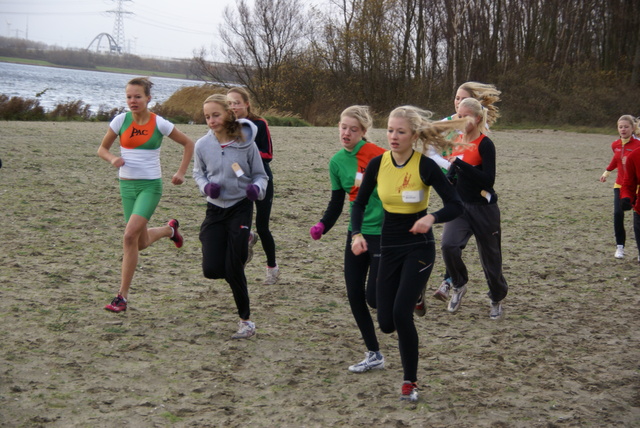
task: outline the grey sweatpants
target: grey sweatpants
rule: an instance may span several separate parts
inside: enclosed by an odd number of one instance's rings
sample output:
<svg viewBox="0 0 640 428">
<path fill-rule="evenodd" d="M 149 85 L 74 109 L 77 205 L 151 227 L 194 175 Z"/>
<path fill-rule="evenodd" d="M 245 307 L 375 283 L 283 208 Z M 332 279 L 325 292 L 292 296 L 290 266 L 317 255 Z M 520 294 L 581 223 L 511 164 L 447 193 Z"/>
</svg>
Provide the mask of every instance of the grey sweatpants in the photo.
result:
<svg viewBox="0 0 640 428">
<path fill-rule="evenodd" d="M 453 287 L 458 288 L 468 283 L 468 273 L 467 268 L 462 258 L 462 252 L 472 235 L 475 237 L 479 253 L 480 260 L 489 289 L 489 295 L 492 301 L 498 302 L 504 299 L 508 291 L 508 286 L 502 272 L 501 234 L 500 219 L 500 211 L 497 204 L 480 205 L 464 203 L 464 214 L 444 225 L 441 247 L 443 259 L 447 270 L 451 278 Z"/>
</svg>

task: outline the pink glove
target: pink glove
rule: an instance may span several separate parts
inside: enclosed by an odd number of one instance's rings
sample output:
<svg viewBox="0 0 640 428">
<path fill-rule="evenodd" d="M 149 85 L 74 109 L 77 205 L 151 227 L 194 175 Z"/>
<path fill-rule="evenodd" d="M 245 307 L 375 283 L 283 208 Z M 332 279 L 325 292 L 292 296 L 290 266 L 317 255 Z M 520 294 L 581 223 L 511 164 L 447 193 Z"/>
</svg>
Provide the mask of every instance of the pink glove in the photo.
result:
<svg viewBox="0 0 640 428">
<path fill-rule="evenodd" d="M 221 186 L 219 184 L 215 183 L 208 183 L 207 185 L 206 183 L 204 190 L 207 195 L 213 199 L 219 198 L 221 190 Z"/>
<path fill-rule="evenodd" d="M 321 222 L 318 222 L 318 223 L 310 228 L 310 234 L 313 240 L 319 240 L 322 236 L 323 233 L 325 229 L 325 225 Z"/>
<path fill-rule="evenodd" d="M 249 184 L 246 188 L 246 193 L 247 197 L 250 201 L 254 201 L 258 199 L 259 193 L 259 188 L 257 185 L 253 184 Z"/>
</svg>

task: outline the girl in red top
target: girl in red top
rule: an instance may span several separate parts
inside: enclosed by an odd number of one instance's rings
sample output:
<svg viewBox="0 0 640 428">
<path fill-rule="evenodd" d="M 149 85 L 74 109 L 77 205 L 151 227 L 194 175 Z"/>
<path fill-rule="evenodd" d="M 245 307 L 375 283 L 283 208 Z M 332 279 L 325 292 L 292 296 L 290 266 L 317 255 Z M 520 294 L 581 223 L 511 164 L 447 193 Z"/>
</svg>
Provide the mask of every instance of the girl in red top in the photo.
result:
<svg viewBox="0 0 640 428">
<path fill-rule="evenodd" d="M 611 145 L 613 152 L 612 160 L 600 178 L 600 182 L 606 182 L 607 178 L 613 170 L 618 169 L 616 180 L 614 186 L 614 231 L 616 242 L 616 249 L 614 257 L 620 259 L 624 257 L 624 248 L 626 240 L 626 233 L 624 225 L 624 211 L 621 206 L 620 197 L 621 199 L 620 190 L 625 179 L 626 164 L 627 158 L 632 152 L 640 146 L 640 141 L 633 135 L 638 133 L 636 120 L 631 115 L 623 115 L 618 119 L 617 126 L 620 139 L 614 141 Z"/>
</svg>

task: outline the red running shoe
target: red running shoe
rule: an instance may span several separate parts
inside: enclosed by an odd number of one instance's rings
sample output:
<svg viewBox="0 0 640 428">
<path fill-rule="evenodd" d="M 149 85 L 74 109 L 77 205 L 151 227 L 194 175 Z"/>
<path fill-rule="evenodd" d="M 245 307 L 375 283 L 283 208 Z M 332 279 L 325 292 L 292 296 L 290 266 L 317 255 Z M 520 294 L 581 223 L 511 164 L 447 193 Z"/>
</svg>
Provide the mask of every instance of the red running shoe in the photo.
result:
<svg viewBox="0 0 640 428">
<path fill-rule="evenodd" d="M 179 226 L 179 223 L 177 219 L 172 219 L 166 224 L 173 229 L 173 236 L 169 238 L 174 242 L 177 248 L 181 248 L 183 245 L 183 238 L 179 232 L 178 230 Z"/>
<path fill-rule="evenodd" d="M 116 312 L 126 311 L 127 307 L 127 302 L 125 298 L 121 295 L 119 293 L 112 301 L 111 303 L 106 305 L 104 309 L 114 312 L 118 313 Z"/>
<path fill-rule="evenodd" d="M 402 386 L 402 393 L 400 399 L 408 401 L 415 402 L 418 400 L 418 387 L 416 382 L 405 381 Z"/>
</svg>

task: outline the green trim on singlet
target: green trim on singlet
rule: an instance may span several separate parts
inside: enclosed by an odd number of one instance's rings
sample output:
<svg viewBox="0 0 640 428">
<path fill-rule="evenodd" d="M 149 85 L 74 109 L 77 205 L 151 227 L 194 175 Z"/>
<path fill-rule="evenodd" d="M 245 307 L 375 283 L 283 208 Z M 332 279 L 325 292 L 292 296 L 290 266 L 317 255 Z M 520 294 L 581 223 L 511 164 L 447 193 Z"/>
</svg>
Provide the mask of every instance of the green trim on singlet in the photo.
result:
<svg viewBox="0 0 640 428">
<path fill-rule="evenodd" d="M 155 150 L 161 147 L 164 135 L 160 131 L 157 124 L 157 116 L 153 114 L 152 115 L 154 122 L 154 129 L 153 134 L 149 137 L 147 142 L 141 145 L 135 147 L 135 150 L 139 149 L 146 150 Z M 129 129 L 138 124 L 134 122 L 133 118 L 133 114 L 131 112 L 127 112 L 124 119 L 123 123 L 120 129 L 120 133 L 121 137 L 125 132 L 130 132 Z"/>
<path fill-rule="evenodd" d="M 363 172 L 370 159 L 380 154 L 385 149 L 380 148 L 374 144 L 361 140 L 354 148 L 351 152 L 343 149 L 338 152 L 331 158 L 329 166 L 332 190 L 344 190 L 349 196 L 349 213 L 351 213 L 351 208 L 359 187 L 354 187 L 354 184 L 357 172 Z M 369 235 L 380 235 L 384 216 L 382 204 L 378 196 L 377 189 L 375 189 L 366 207 L 363 220 L 361 233 Z M 348 230 L 352 230 L 350 222 Z"/>
</svg>

